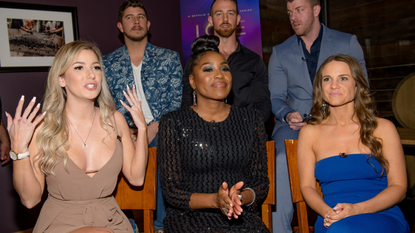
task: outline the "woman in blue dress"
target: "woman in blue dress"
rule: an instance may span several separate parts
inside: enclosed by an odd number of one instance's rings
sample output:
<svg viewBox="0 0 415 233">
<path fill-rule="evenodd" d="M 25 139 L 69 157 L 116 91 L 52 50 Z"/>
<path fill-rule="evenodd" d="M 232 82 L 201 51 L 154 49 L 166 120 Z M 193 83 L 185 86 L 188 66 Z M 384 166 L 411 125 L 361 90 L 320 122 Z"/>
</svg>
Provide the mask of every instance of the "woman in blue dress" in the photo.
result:
<svg viewBox="0 0 415 233">
<path fill-rule="evenodd" d="M 399 136 L 395 127 L 391 122 L 385 119 L 374 117 L 375 104 L 366 79 L 359 63 L 352 57 L 345 55 L 336 55 L 330 57 L 322 64 L 317 73 L 313 85 L 313 106 L 310 113 L 313 117 L 307 125 L 301 129 L 298 141 L 298 165 L 301 191 L 307 204 L 319 214 L 315 227 L 316 233 L 343 232 L 374 232 L 379 233 L 384 232 L 405 233 L 409 232 L 409 226 L 397 205 L 405 196 L 407 185 L 405 163 Z M 323 194 L 322 198 L 318 192 L 316 186 L 316 179 L 320 184 Z"/>
</svg>

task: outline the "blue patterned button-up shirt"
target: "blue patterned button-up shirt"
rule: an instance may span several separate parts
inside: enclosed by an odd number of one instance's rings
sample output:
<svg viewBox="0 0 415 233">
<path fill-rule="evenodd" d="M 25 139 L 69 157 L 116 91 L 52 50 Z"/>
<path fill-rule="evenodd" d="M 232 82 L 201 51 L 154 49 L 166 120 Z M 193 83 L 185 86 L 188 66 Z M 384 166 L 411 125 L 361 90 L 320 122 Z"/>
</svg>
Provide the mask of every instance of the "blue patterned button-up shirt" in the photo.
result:
<svg viewBox="0 0 415 233">
<path fill-rule="evenodd" d="M 182 80 L 183 72 L 178 53 L 168 49 L 157 47 L 147 43 L 144 54 L 142 63 L 141 78 L 144 93 L 155 121 L 159 122 L 161 115 L 180 108 L 182 95 Z M 131 87 L 135 84 L 133 71 L 129 54 L 127 47 L 125 45 L 112 53 L 108 54 L 103 57 L 104 69 L 108 85 L 115 102 L 117 110 L 124 115 L 130 127 L 135 127 L 133 120 L 130 114 L 121 104 L 119 100 L 126 102 L 123 92 L 127 85 Z"/>
</svg>

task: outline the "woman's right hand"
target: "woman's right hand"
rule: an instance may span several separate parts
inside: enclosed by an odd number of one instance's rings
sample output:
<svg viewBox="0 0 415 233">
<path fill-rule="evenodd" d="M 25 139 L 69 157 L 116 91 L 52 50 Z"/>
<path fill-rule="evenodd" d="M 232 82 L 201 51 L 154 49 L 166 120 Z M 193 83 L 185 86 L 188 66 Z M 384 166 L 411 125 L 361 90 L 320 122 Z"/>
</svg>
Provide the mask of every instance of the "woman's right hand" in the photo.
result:
<svg viewBox="0 0 415 233">
<path fill-rule="evenodd" d="M 22 96 L 17 106 L 15 115 L 14 120 L 10 114 L 6 113 L 7 119 L 7 129 L 9 133 L 11 142 L 11 148 L 16 154 L 23 153 L 28 151 L 28 147 L 33 135 L 33 133 L 36 127 L 43 119 L 45 115 L 45 112 L 37 117 L 36 115 L 40 108 L 40 103 L 37 104 L 35 108 L 34 108 L 36 101 L 36 97 L 33 97 L 24 111 L 22 116 L 22 110 L 24 102 L 24 96 Z"/>
<path fill-rule="evenodd" d="M 228 184 L 225 182 L 223 182 L 219 189 L 219 190 L 216 196 L 216 202 L 218 207 L 222 212 L 225 216 L 227 216 L 229 220 L 232 218 L 233 212 L 233 205 L 232 201 L 229 197 L 229 191 Z"/>
</svg>

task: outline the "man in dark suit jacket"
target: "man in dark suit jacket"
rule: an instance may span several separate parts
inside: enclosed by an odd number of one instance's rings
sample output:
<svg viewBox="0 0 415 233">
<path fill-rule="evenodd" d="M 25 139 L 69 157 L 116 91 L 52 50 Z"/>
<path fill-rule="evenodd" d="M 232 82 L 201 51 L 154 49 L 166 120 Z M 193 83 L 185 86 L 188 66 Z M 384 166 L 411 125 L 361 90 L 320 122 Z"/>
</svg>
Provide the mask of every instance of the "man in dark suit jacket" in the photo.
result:
<svg viewBox="0 0 415 233">
<path fill-rule="evenodd" d="M 272 135 L 276 145 L 276 185 L 277 211 L 273 213 L 273 232 L 292 232 L 291 223 L 293 212 L 284 143 L 284 139 L 297 139 L 299 131 L 306 123 L 302 119 L 308 115 L 312 106 L 312 94 L 313 88 L 312 84 L 316 72 L 325 59 L 332 55 L 339 54 L 347 54 L 357 59 L 362 66 L 367 76 L 363 51 L 355 35 L 332 30 L 321 24 L 318 17 L 321 9 L 319 0 L 287 0 L 287 11 L 295 34 L 284 42 L 274 47 L 269 63 L 269 88 L 271 96 L 272 110 L 277 120 Z"/>
</svg>

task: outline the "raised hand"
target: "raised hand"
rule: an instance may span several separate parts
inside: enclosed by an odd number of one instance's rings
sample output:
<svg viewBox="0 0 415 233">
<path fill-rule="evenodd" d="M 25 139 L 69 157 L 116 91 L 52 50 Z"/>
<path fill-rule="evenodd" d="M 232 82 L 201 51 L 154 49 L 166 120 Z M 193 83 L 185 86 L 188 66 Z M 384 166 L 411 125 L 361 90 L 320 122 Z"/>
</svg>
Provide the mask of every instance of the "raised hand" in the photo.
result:
<svg viewBox="0 0 415 233">
<path fill-rule="evenodd" d="M 224 215 L 228 217 L 229 221 L 232 217 L 233 213 L 233 205 L 232 201 L 229 197 L 229 195 L 228 184 L 225 182 L 223 182 L 218 191 L 216 198 L 217 205 Z"/>
<path fill-rule="evenodd" d="M 135 86 L 133 86 L 132 91 L 127 85 L 127 92 L 124 91 L 123 93 L 129 104 L 129 105 L 120 100 L 121 104 L 130 112 L 133 118 L 134 122 L 138 129 L 142 128 L 146 128 L 147 126 L 142 110 L 141 103 L 138 99 Z"/>
<path fill-rule="evenodd" d="M 243 212 L 242 203 L 241 199 L 237 196 L 241 193 L 240 189 L 243 187 L 244 183 L 241 181 L 232 186 L 229 192 L 229 196 L 234 206 L 233 207 L 233 217 L 237 219 L 239 215 Z"/>
<path fill-rule="evenodd" d="M 11 141 L 11 149 L 17 154 L 26 152 L 28 149 L 29 143 L 33 135 L 33 133 L 37 125 L 42 121 L 44 117 L 46 112 L 45 112 L 38 116 L 36 116 L 40 108 L 40 103 L 38 103 L 35 108 L 36 98 L 34 96 L 22 114 L 22 110 L 24 102 L 24 96 L 22 96 L 20 100 L 16 109 L 15 117 L 13 119 L 10 114 L 6 113 L 7 119 L 7 129 L 9 133 Z"/>
</svg>

